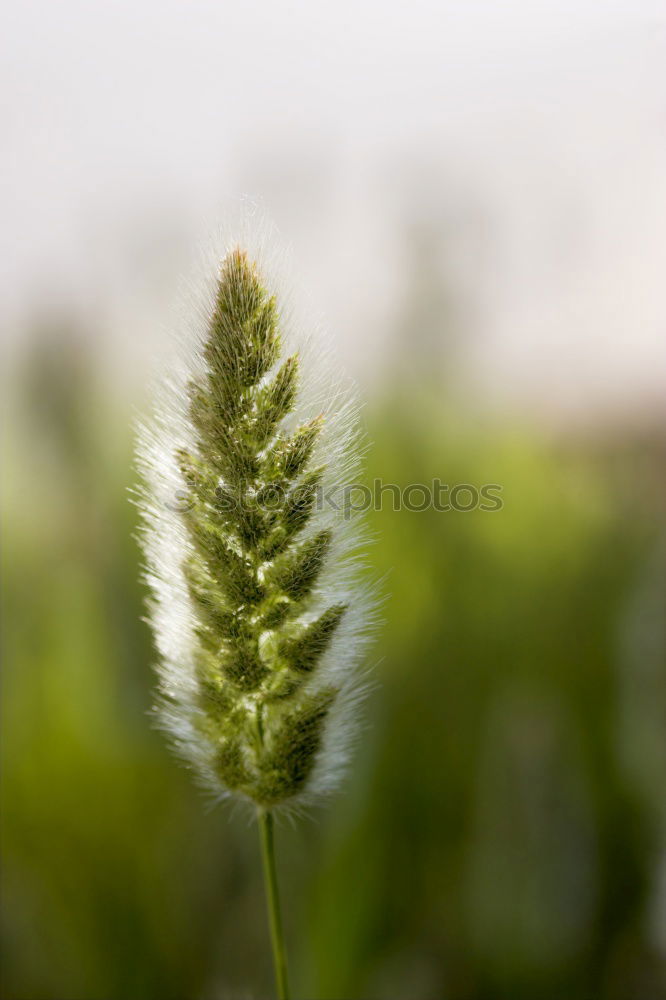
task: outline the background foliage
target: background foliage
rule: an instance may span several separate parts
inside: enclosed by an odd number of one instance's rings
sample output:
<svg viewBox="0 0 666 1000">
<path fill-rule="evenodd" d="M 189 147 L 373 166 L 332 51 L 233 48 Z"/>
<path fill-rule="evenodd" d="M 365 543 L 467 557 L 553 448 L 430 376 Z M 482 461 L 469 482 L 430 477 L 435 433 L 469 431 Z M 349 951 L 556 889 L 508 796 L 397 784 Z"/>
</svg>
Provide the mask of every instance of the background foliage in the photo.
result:
<svg viewBox="0 0 666 1000">
<path fill-rule="evenodd" d="M 367 723 L 347 789 L 315 820 L 277 831 L 293 972 L 302 996 L 329 998 L 604 998 L 656 1000 L 666 994 L 663 974 L 666 757 L 663 548 L 660 525 L 662 435 L 624 432 L 576 439 L 477 414 L 440 386 L 398 364 L 365 414 L 372 447 L 367 476 L 401 484 L 431 481 L 503 484 L 502 512 L 375 512 L 373 565 L 388 576 L 384 627 L 375 651 L 377 688 L 368 702 Z M 15 385 L 13 429 L 7 442 L 4 535 L 5 664 L 3 710 L 3 995 L 10 1000 L 97 1000 L 268 996 L 271 977 L 255 829 L 241 816 L 210 810 L 147 719 L 153 684 L 150 639 L 142 615 L 132 508 L 125 489 L 132 483 L 129 414 L 111 395 L 75 335 L 63 328 L 43 338 Z"/>
</svg>

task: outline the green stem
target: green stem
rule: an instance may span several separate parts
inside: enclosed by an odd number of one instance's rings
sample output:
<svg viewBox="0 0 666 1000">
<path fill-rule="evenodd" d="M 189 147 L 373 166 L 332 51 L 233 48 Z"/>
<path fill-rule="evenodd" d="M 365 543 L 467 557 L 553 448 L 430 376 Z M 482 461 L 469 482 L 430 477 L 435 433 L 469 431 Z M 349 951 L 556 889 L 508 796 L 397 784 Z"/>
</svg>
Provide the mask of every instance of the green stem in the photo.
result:
<svg viewBox="0 0 666 1000">
<path fill-rule="evenodd" d="M 258 808 L 258 815 L 268 914 L 277 990 L 279 1000 L 289 1000 L 289 992 L 286 955 L 281 918 L 274 848 L 274 826 L 272 812 Z"/>
</svg>

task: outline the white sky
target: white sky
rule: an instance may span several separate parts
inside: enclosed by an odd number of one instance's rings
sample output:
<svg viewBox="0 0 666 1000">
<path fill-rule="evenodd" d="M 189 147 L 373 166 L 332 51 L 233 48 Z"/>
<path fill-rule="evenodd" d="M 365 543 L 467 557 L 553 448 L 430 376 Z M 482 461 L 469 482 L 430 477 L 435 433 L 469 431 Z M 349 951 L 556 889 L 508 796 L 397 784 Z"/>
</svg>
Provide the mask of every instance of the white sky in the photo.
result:
<svg viewBox="0 0 666 1000">
<path fill-rule="evenodd" d="M 189 260 L 195 242 L 220 221 L 220 209 L 244 192 L 261 198 L 294 249 L 296 266 L 340 344 L 341 355 L 361 376 L 392 327 L 404 293 L 405 219 L 443 220 L 452 234 L 448 267 L 471 304 L 474 369 L 486 390 L 575 411 L 590 407 L 626 410 L 658 405 L 666 388 L 666 2 L 615 0 L 488 2 L 311 2 L 192 0 L 24 2 L 6 7 L 0 25 L 2 117 L 2 258 L 0 319 L 7 342 L 15 347 L 36 315 L 48 306 L 97 316 L 104 354 L 121 371 L 145 372 L 159 344 L 167 289 Z"/>
</svg>

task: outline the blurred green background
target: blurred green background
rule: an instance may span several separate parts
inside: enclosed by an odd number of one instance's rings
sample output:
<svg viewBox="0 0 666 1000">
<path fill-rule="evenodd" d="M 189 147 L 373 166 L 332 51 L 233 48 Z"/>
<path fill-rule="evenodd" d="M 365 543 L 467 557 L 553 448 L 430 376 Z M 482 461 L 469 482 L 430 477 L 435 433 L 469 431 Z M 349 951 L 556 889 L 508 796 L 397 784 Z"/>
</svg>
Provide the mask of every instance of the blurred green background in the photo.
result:
<svg viewBox="0 0 666 1000">
<path fill-rule="evenodd" d="M 399 350 L 364 414 L 371 448 L 366 476 L 404 485 L 440 478 L 446 483 L 502 484 L 504 507 L 498 512 L 373 511 L 372 569 L 387 576 L 385 622 L 373 654 L 377 686 L 368 700 L 364 733 L 346 787 L 328 809 L 277 834 L 295 996 L 313 998 L 531 998 L 653 1000 L 663 996 L 666 754 L 664 629 L 663 434 L 642 430 L 578 436 L 542 432 L 512 419 L 484 416 L 457 399 L 455 371 L 445 383 L 429 380 L 423 367 L 409 373 Z M 42 331 L 15 378 L 11 402 L 14 418 L 6 443 L 3 567 L 5 666 L 3 708 L 3 996 L 10 1000 L 148 1000 L 270 996 L 271 976 L 256 831 L 245 815 L 210 809 L 150 725 L 152 645 L 142 615 L 131 486 L 131 415 L 112 392 L 81 337 L 62 323 Z"/>
<path fill-rule="evenodd" d="M 0 395 L 4 413 L 2 497 L 2 999 L 9 1000 L 263 1000 L 274 993 L 256 830 L 243 812 L 209 806 L 151 724 L 153 649 L 144 623 L 135 528 L 132 424 L 168 351 L 171 308 L 178 276 L 191 273 L 208 233 L 235 223 L 242 194 L 258 199 L 293 251 L 294 275 L 325 317 L 333 352 L 358 383 L 369 441 L 367 483 L 502 485 L 501 511 L 372 511 L 371 573 L 385 580 L 384 623 L 369 659 L 376 680 L 349 780 L 328 807 L 276 833 L 292 978 L 298 1000 L 666 1000 L 666 391 L 664 261 L 666 257 L 666 14 L 661 0 L 416 1 L 159 0 L 10 0 L 0 36 L 3 153 L 0 192 Z"/>
</svg>

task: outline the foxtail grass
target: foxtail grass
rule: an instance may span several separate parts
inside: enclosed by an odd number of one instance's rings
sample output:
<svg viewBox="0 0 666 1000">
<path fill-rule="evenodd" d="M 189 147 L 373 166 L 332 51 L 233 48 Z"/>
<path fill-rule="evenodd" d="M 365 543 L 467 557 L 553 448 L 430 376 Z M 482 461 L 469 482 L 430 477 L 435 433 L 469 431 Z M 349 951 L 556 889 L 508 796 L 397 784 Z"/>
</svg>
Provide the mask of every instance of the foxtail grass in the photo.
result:
<svg viewBox="0 0 666 1000">
<path fill-rule="evenodd" d="M 156 712 L 174 748 L 217 799 L 234 799 L 251 805 L 258 818 L 278 995 L 285 999 L 289 993 L 274 851 L 274 814 L 301 811 L 336 788 L 349 760 L 362 686 L 359 671 L 371 616 L 372 594 L 359 580 L 362 535 L 345 491 L 359 472 L 360 441 L 355 399 L 336 373 L 324 341 L 297 334 L 285 304 L 254 256 L 233 244 L 213 268 L 180 336 L 180 360 L 168 370 L 156 393 L 154 413 L 139 429 L 138 459 L 143 483 L 140 494 L 150 617 L 158 653 L 159 696 Z"/>
</svg>

